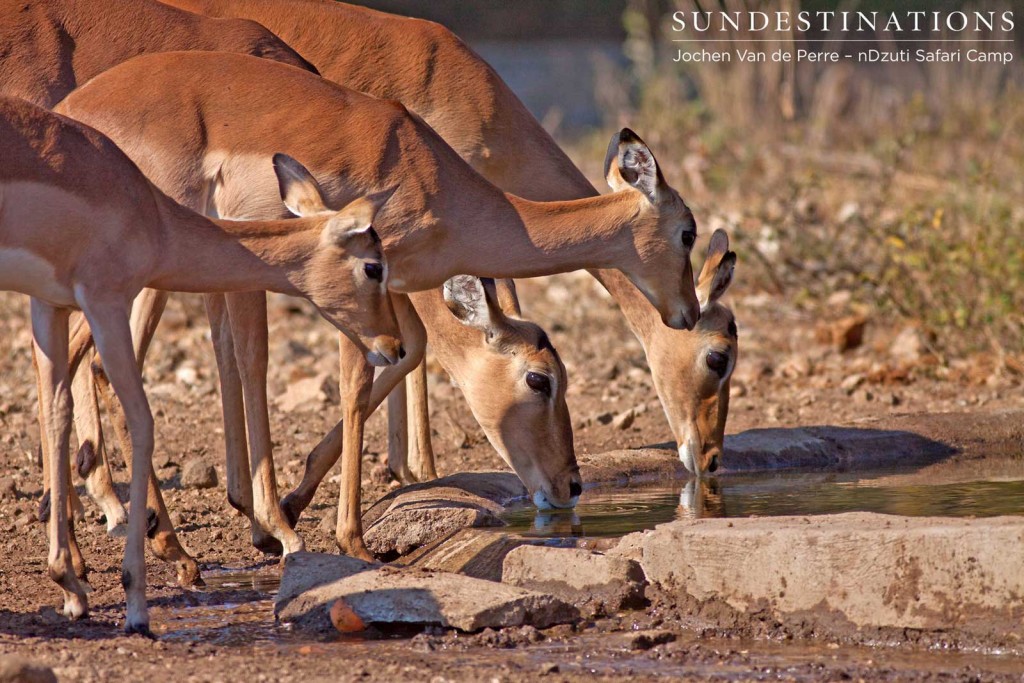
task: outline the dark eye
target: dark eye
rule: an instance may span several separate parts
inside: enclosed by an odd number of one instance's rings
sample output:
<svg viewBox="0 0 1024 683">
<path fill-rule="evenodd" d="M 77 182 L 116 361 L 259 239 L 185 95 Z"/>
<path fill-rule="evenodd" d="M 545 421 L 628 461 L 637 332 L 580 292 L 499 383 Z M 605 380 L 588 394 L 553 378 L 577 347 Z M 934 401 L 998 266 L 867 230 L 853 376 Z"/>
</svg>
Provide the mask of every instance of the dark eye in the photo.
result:
<svg viewBox="0 0 1024 683">
<path fill-rule="evenodd" d="M 685 247 L 690 248 L 694 245 L 696 238 L 696 232 L 684 231 L 682 234 L 682 242 Z"/>
<path fill-rule="evenodd" d="M 706 363 L 709 368 L 717 374 L 720 378 L 724 376 L 728 368 L 729 358 L 727 354 L 716 351 L 710 351 L 706 357 Z"/>
<path fill-rule="evenodd" d="M 551 383 L 549 378 L 544 374 L 533 372 L 528 372 L 526 376 L 526 382 L 531 389 L 546 396 L 551 396 Z"/>
<path fill-rule="evenodd" d="M 381 282 L 383 279 L 384 270 L 382 264 L 378 263 L 368 263 L 364 265 L 364 272 L 369 279 Z"/>
</svg>

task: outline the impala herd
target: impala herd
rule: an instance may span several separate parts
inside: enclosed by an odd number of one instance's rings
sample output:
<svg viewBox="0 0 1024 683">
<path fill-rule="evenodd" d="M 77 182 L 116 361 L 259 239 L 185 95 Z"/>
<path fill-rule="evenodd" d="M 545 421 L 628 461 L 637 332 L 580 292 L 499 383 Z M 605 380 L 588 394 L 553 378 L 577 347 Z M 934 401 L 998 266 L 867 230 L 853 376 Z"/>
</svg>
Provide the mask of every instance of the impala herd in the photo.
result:
<svg viewBox="0 0 1024 683">
<path fill-rule="evenodd" d="M 644 142 L 628 128 L 613 136 L 603 165 L 611 193 L 600 195 L 492 69 L 450 32 L 435 24 L 323 0 L 0 0 L 0 288 L 30 295 L 49 531 L 49 575 L 63 589 L 66 616 L 86 615 L 85 564 L 74 538 L 72 468 L 81 476 L 112 531 L 128 526 L 122 581 L 127 596 L 127 632 L 149 634 L 144 547 L 147 538 L 156 557 L 174 563 L 182 586 L 200 581 L 198 566 L 176 537 L 151 466 L 155 430 L 140 371 L 169 292 L 203 292 L 216 354 L 223 407 L 228 500 L 250 519 L 253 545 L 268 552 L 295 553 L 304 547 L 293 526 L 339 457 L 342 481 L 336 536 L 341 551 L 368 559 L 359 513 L 364 420 L 388 397 L 390 470 L 403 484 L 436 477 L 429 436 L 424 357 L 426 342 L 462 391 L 490 443 L 522 480 L 538 507 L 572 507 L 582 491 L 566 400 L 567 371 L 543 329 L 523 318 L 512 279 L 587 269 L 612 295 L 644 349 L 683 464 L 698 477 L 719 467 L 738 337 L 732 313 L 718 301 L 731 282 L 736 258 L 723 231 L 713 234 L 696 283 L 690 263 L 698 230 L 693 215 Z M 309 455 L 301 484 L 281 499 L 275 478 L 266 387 L 268 356 L 266 290 L 304 297 L 340 332 L 342 419 Z M 114 492 L 99 420 L 101 396 L 132 474 L 128 512 Z M 72 423 L 81 447 L 73 460 L 69 452 Z"/>
</svg>

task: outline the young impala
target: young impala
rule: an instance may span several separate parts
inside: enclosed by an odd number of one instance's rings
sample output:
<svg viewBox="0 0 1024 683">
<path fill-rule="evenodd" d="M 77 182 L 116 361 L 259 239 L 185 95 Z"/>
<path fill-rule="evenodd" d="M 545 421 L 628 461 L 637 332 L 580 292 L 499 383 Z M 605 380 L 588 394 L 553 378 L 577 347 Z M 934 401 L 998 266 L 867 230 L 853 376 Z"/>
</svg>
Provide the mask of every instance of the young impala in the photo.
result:
<svg viewBox="0 0 1024 683">
<path fill-rule="evenodd" d="M 139 57 L 108 71 L 68 96 L 58 109 L 106 132 L 136 160 L 156 184 L 191 207 L 203 203 L 202 189 L 213 174 L 225 179 L 212 207 L 222 216 L 280 215 L 274 181 L 263 168 L 273 139 L 316 174 L 305 181 L 312 187 L 320 187 L 333 205 L 355 196 L 387 192 L 392 197 L 375 222 L 388 254 L 392 291 L 405 293 L 437 288 L 455 274 L 502 277 L 542 275 L 585 267 L 619 268 L 641 287 L 669 324 L 692 327 L 700 315 L 688 258 L 696 233 L 692 215 L 677 193 L 665 181 L 650 149 L 628 129 L 612 138 L 605 166 L 613 194 L 568 202 L 533 202 L 502 192 L 472 170 L 429 126 L 398 103 L 365 96 L 293 68 L 237 55 L 202 53 L 168 53 Z M 374 382 L 372 370 L 343 338 L 345 376 L 341 383 L 349 429 L 333 431 L 327 444 L 343 443 L 343 495 L 337 540 L 343 549 L 364 556 L 359 509 L 362 420 L 423 356 L 424 331 L 406 295 L 393 297 L 409 355 Z M 259 294 L 228 298 L 229 320 L 246 401 L 246 417 L 265 421 L 265 298 Z M 580 485 L 574 462 L 565 462 L 554 479 L 543 478 L 538 470 L 524 475 L 524 482 L 544 505 L 571 505 Z M 286 523 L 280 523 L 270 488 L 254 500 L 257 520 L 291 552 L 300 543 Z M 250 424 L 252 459 L 269 460 L 269 436 Z M 286 102 L 301 102 L 301 108 L 285 107 Z M 296 496 L 293 511 L 305 504 Z"/>
<path fill-rule="evenodd" d="M 130 302 L 143 287 L 192 292 L 271 290 L 309 298 L 329 321 L 347 334 L 352 343 L 379 362 L 396 362 L 401 354 L 397 325 L 386 291 L 386 266 L 378 239 L 370 226 L 378 205 L 360 198 L 339 211 L 290 221 L 247 222 L 211 221 L 176 204 L 147 181 L 135 165 L 107 138 L 90 128 L 16 98 L 0 97 L 0 288 L 29 294 L 45 430 L 52 506 L 49 524 L 49 576 L 63 588 L 65 615 L 78 618 L 87 612 L 85 592 L 73 569 L 68 529 L 69 447 L 71 403 L 68 369 L 69 311 L 79 308 L 87 319 L 111 384 L 123 407 L 130 433 L 132 473 L 128 532 L 122 576 L 127 602 L 126 631 L 148 633 L 144 547 L 147 527 L 146 495 L 153 447 L 153 421 L 132 346 L 129 318 Z M 283 196 L 292 197 L 291 173 L 302 169 L 293 161 L 281 156 L 276 158 Z M 210 187 L 214 195 L 221 189 L 215 178 Z"/>
</svg>

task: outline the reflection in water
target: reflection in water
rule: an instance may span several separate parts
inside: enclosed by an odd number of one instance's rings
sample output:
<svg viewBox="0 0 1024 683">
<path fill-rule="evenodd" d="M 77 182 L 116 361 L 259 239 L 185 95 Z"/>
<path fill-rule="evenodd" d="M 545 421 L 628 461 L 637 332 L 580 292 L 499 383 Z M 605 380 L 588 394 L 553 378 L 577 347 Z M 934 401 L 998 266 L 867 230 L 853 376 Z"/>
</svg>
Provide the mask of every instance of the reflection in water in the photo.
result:
<svg viewBox="0 0 1024 683">
<path fill-rule="evenodd" d="M 921 485 L 876 485 L 871 481 L 892 471 L 880 473 L 839 474 L 835 473 L 782 473 L 705 478 L 669 485 L 585 491 L 576 509 L 538 513 L 533 506 L 525 506 L 509 510 L 502 517 L 510 525 L 500 529 L 530 536 L 553 537 L 612 537 L 650 528 L 675 519 L 828 514 L 857 511 L 916 516 L 984 517 L 1002 515 L 1024 515 L 1024 480 L 1002 481 L 983 481 Z"/>
</svg>

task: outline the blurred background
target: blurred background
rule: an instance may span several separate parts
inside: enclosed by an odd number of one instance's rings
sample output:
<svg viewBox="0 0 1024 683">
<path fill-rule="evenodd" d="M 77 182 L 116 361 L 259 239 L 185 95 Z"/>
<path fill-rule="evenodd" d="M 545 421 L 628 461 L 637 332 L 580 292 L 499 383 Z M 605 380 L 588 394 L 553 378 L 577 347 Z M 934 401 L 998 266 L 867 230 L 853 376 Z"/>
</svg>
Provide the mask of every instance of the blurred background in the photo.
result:
<svg viewBox="0 0 1024 683">
<path fill-rule="evenodd" d="M 488 60 L 587 173 L 596 174 L 609 133 L 623 124 L 635 128 L 666 159 L 660 159 L 703 223 L 702 232 L 727 227 L 741 247 L 742 288 L 777 296 L 824 319 L 861 315 L 882 324 L 912 322 L 934 362 L 946 368 L 953 356 L 991 354 L 1000 371 L 1019 372 L 1024 292 L 1024 101 L 1020 46 L 1024 28 L 1024 2 L 1001 3 L 760 0 L 520 0 L 514 3 L 449 0 L 359 0 L 368 7 L 440 21 L 452 29 Z M 751 10 L 814 11 L 1015 11 L 1014 43 L 984 44 L 984 33 L 926 34 L 930 43 L 906 42 L 920 36 L 860 33 L 856 38 L 875 40 L 844 49 L 996 49 L 1016 55 L 1010 63 L 874 64 L 681 63 L 673 62 L 678 50 L 731 49 L 748 33 L 729 31 L 718 42 L 674 42 L 670 21 L 674 11 L 746 12 Z M 840 50 L 849 35 L 816 32 L 784 34 L 784 49 Z"/>
</svg>

